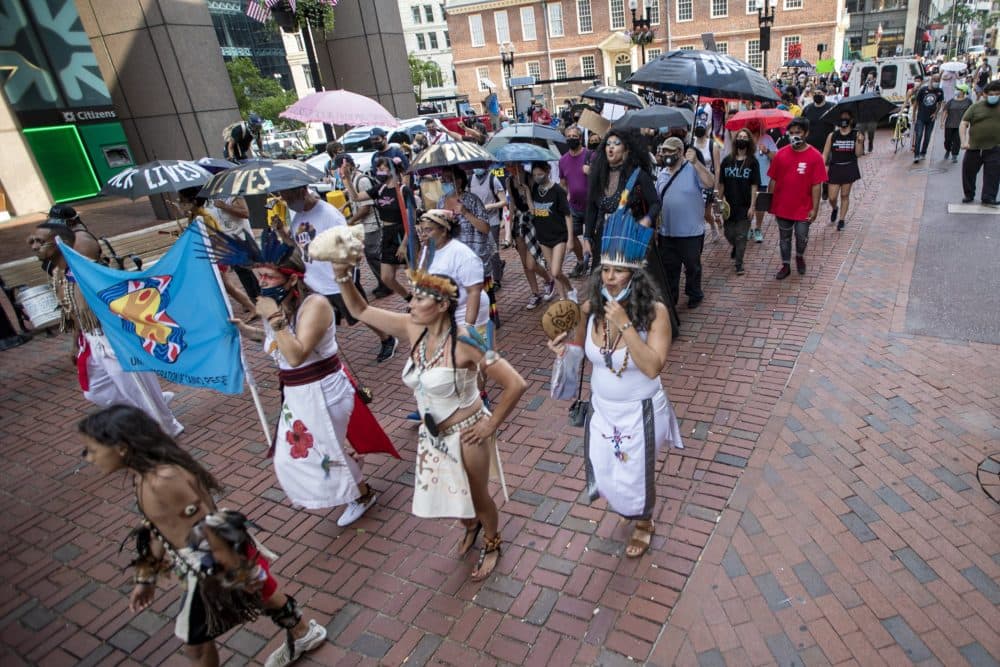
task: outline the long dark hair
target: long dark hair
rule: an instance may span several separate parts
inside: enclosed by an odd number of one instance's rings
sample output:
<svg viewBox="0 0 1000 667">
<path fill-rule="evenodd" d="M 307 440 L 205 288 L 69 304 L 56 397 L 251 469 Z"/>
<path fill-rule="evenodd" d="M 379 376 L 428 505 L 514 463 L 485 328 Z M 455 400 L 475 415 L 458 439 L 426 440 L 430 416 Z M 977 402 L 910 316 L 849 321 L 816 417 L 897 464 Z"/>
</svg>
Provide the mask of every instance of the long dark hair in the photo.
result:
<svg viewBox="0 0 1000 667">
<path fill-rule="evenodd" d="M 292 315 L 296 314 L 304 301 L 312 292 L 305 282 L 305 265 L 300 251 L 296 248 L 279 262 L 274 267 L 288 276 L 290 272 L 295 272 L 298 276 L 298 281 L 295 288 L 289 292 L 282 305 L 286 302 L 290 304 Z"/>
<path fill-rule="evenodd" d="M 632 275 L 630 291 L 623 305 L 627 314 L 637 331 L 649 331 L 656 316 L 655 307 L 656 302 L 663 302 L 663 298 L 659 290 L 645 269 L 632 269 Z M 600 271 L 594 271 L 587 286 L 587 296 L 590 306 L 590 311 L 598 319 L 602 319 L 606 300 L 601 291 L 603 283 Z"/>
<path fill-rule="evenodd" d="M 78 424 L 78 432 L 105 446 L 114 447 L 125 446 L 124 465 L 141 474 L 154 471 L 158 465 L 175 465 L 189 472 L 199 483 L 206 492 L 221 491 L 222 487 L 212 474 L 202 466 L 187 452 L 179 447 L 173 438 L 165 433 L 158 422 L 141 410 L 130 405 L 118 404 L 107 407 L 84 418 Z"/>
<path fill-rule="evenodd" d="M 637 166 L 650 174 L 652 166 L 648 151 L 638 139 L 637 134 L 633 131 L 628 130 L 612 129 L 605 136 L 600 147 L 596 150 L 590 166 L 588 198 L 592 201 L 597 201 L 605 196 L 605 189 L 612 169 L 608 163 L 605 147 L 608 138 L 613 137 L 619 139 L 627 150 L 627 154 L 621 169 L 619 180 L 619 191 L 623 188 L 630 174 Z"/>
</svg>

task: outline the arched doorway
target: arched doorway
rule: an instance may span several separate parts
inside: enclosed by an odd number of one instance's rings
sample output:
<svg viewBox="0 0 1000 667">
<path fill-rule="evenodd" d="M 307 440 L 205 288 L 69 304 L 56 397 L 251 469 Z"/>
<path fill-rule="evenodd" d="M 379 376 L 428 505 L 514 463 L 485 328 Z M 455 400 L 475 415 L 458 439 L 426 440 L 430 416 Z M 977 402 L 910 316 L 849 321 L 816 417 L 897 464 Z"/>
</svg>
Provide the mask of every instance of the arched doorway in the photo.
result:
<svg viewBox="0 0 1000 667">
<path fill-rule="evenodd" d="M 615 85 L 620 86 L 625 86 L 625 82 L 632 73 L 632 62 L 631 55 L 627 53 L 620 53 L 615 58 L 614 64 L 615 80 Z"/>
</svg>

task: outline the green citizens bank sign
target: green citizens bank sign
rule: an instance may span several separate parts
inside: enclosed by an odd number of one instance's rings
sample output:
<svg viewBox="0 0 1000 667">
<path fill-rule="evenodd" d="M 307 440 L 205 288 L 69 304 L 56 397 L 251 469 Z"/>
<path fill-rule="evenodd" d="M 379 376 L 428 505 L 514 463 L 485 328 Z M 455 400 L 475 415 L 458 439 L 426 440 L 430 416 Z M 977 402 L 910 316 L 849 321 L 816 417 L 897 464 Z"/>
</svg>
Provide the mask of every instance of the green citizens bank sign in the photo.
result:
<svg viewBox="0 0 1000 667">
<path fill-rule="evenodd" d="M 103 182 L 133 162 L 126 138 L 73 0 L 0 0 L 0 84 L 7 102 L 24 130 L 24 136 L 56 201 L 65 201 L 92 196 L 98 193 Z"/>
</svg>

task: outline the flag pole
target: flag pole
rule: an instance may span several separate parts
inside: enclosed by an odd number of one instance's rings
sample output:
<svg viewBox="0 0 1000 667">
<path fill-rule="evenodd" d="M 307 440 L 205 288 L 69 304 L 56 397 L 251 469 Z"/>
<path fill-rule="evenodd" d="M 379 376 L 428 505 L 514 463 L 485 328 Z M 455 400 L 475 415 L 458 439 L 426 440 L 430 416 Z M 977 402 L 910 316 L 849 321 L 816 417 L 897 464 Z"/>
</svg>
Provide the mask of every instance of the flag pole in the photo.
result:
<svg viewBox="0 0 1000 667">
<path fill-rule="evenodd" d="M 237 334 L 240 338 L 240 361 L 244 371 L 245 380 L 250 392 L 261 426 L 268 450 L 272 447 L 271 433 L 253 374 L 245 359 L 242 343 L 242 336 L 237 328 Z M 234 317 L 230 303 L 228 299 L 217 263 L 207 259 L 211 265 L 215 280 L 230 319 Z M 203 219 L 199 217 L 195 219 L 200 223 L 198 229 L 204 240 L 206 247 L 210 247 L 211 240 L 207 236 Z"/>
</svg>

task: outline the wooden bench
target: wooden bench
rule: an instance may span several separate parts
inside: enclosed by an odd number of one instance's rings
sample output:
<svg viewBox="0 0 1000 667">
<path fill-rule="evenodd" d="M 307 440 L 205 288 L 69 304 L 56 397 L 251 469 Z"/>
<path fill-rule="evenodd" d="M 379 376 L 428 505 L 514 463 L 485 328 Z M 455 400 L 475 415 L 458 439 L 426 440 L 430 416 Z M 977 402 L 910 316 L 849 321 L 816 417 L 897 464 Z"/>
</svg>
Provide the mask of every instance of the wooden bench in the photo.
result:
<svg viewBox="0 0 1000 667">
<path fill-rule="evenodd" d="M 129 258 L 134 255 L 142 259 L 144 268 L 166 253 L 177 239 L 177 233 L 181 230 L 176 221 L 171 221 L 143 229 L 107 238 L 117 256 L 125 261 L 127 269 L 135 269 L 134 263 Z M 48 277 L 36 257 L 30 257 L 0 265 L 0 277 L 7 288 L 13 290 L 22 287 L 30 287 L 48 283 Z M 110 251 L 102 240 L 101 249 L 105 257 L 110 257 Z M 111 267 L 118 268 L 117 264 L 112 260 Z"/>
</svg>

